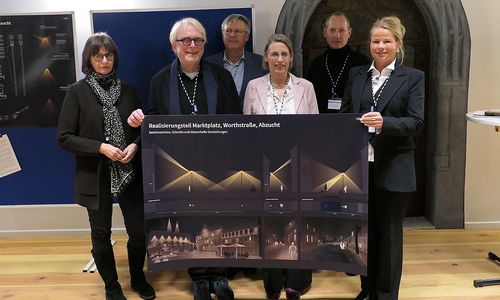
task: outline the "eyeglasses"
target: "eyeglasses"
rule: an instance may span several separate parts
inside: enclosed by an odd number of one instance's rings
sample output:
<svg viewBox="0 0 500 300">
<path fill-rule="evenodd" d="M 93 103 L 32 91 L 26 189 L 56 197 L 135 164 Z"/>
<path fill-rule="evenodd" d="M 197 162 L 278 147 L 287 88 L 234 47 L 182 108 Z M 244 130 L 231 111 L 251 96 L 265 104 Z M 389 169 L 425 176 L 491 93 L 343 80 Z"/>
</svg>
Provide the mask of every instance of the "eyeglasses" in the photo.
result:
<svg viewBox="0 0 500 300">
<path fill-rule="evenodd" d="M 225 35 L 232 35 L 233 33 L 237 36 L 241 36 L 246 33 L 248 32 L 244 30 L 238 30 L 227 29 L 223 30 L 223 32 Z"/>
<path fill-rule="evenodd" d="M 202 46 L 204 42 L 204 39 L 197 37 L 199 38 L 196 38 L 192 39 L 188 37 L 185 37 L 181 39 L 177 39 L 176 42 L 183 42 L 181 43 L 185 46 L 190 46 L 193 41 L 194 41 L 195 46 Z"/>
<path fill-rule="evenodd" d="M 95 61 L 97 62 L 101 62 L 105 56 L 108 61 L 113 61 L 114 59 L 114 55 L 113 53 L 109 53 L 103 54 L 98 53 L 93 56 Z"/>
<path fill-rule="evenodd" d="M 284 52 L 280 53 L 276 52 L 271 52 L 269 55 L 272 59 L 277 60 L 281 54 L 282 59 L 284 60 L 288 60 L 290 57 L 290 53 L 288 52 Z"/>
</svg>

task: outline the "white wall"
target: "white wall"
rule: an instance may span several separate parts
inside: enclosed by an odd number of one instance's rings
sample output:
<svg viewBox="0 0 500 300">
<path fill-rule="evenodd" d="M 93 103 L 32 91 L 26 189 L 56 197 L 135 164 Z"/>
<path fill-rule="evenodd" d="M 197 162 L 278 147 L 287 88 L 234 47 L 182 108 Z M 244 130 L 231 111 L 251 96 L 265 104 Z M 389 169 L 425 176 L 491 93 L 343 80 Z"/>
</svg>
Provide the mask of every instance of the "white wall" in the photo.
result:
<svg viewBox="0 0 500 300">
<path fill-rule="evenodd" d="M 465 196 L 465 228 L 500 228 L 500 133 L 494 131 L 494 126 L 481 125 L 474 123 L 468 122 L 467 137 Z M 472 40 L 468 111 L 500 108 L 500 95 L 498 87 L 500 80 L 500 33 L 497 29 L 500 25 L 500 20 L 497 13 L 500 9 L 500 1 L 482 0 L 462 0 L 468 18 Z"/>
</svg>

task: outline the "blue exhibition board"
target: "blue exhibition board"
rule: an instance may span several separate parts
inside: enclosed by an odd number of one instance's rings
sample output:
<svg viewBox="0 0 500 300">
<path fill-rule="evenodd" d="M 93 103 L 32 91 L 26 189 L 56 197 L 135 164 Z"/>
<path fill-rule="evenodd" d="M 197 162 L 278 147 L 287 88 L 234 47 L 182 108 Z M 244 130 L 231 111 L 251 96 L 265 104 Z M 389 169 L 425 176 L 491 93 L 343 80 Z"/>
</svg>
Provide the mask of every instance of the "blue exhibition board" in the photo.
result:
<svg viewBox="0 0 500 300">
<path fill-rule="evenodd" d="M 0 178 L 0 205 L 57 204 L 73 203 L 73 157 L 60 149 L 56 142 L 56 127 L 58 123 L 60 109 L 69 86 L 76 81 L 77 75 L 73 13 L 59 13 L 47 14 L 6 15 L 0 16 L 0 23 L 6 24 L 0 28 L 0 133 L 8 136 L 22 171 Z M 6 161 L 0 154 L 0 167 Z"/>
<path fill-rule="evenodd" d="M 74 168 L 73 155 L 65 152 L 58 147 L 56 140 L 56 130 L 58 113 L 66 89 L 54 89 L 58 93 L 64 93 L 57 102 L 53 94 L 48 95 L 52 101 L 46 101 L 45 93 L 35 93 L 36 105 L 30 105 L 29 111 L 20 110 L 23 106 L 13 111 L 1 110 L 7 102 L 13 99 L 14 92 L 5 88 L 0 95 L 8 93 L 9 99 L 0 96 L 0 134 L 7 134 L 10 140 L 22 170 L 0 179 L 0 205 L 74 204 L 73 190 L 74 186 Z M 151 11 L 121 11 L 117 12 L 91 11 L 91 20 L 94 31 L 106 31 L 112 36 L 119 48 L 121 57 L 118 75 L 135 86 L 145 107 L 147 103 L 150 79 L 159 70 L 173 61 L 174 57 L 168 37 L 171 27 L 176 20 L 186 17 L 194 17 L 202 23 L 207 31 L 208 43 L 205 48 L 205 56 L 221 51 L 223 47 L 220 25 L 226 16 L 232 13 L 240 13 L 252 20 L 252 7 L 240 8 L 185 10 Z M 58 26 L 46 26 L 43 28 L 61 28 L 58 19 L 48 23 L 46 15 L 31 15 L 23 17 L 36 20 L 41 24 Z M 15 31 L 14 46 L 19 78 L 22 77 L 18 36 L 22 27 Z M 8 74 L 7 62 L 13 53 L 9 52 L 4 57 L 0 56 L 0 63 L 4 65 L 3 74 Z M 18 79 L 18 96 L 23 97 L 22 79 Z M 36 106 L 43 113 L 35 118 L 30 114 Z M 66 36 L 72 38 L 72 42 L 66 43 L 73 45 L 73 37 L 71 33 L 79 31 L 70 29 Z M 247 43 L 247 49 L 252 51 L 252 36 Z M 73 51 L 65 51 L 71 54 L 69 59 L 74 62 Z M 67 71 L 70 67 L 60 68 Z M 16 110 L 23 113 L 14 114 Z M 9 32 L 4 35 L 9 38 Z M 17 105 L 23 101 L 16 101 Z M 24 58 L 29 58 L 27 53 Z M 72 19 L 72 15 L 66 16 Z"/>
<path fill-rule="evenodd" d="M 206 30 L 207 40 L 205 47 L 204 57 L 223 51 L 224 47 L 222 40 L 221 23 L 229 14 L 236 13 L 242 14 L 252 21 L 252 7 L 240 8 L 209 9 L 187 10 L 143 11 L 118 11 L 114 12 L 104 11 L 91 11 L 93 32 L 106 31 L 114 40 L 120 50 L 120 62 L 118 73 L 120 78 L 130 83 L 136 88 L 144 108 L 146 108 L 149 91 L 150 80 L 154 74 L 172 62 L 175 58 L 169 39 L 169 35 L 171 28 L 176 21 L 188 17 L 192 17 L 200 21 Z M 252 34 L 245 47 L 249 51 L 253 51 Z"/>
</svg>

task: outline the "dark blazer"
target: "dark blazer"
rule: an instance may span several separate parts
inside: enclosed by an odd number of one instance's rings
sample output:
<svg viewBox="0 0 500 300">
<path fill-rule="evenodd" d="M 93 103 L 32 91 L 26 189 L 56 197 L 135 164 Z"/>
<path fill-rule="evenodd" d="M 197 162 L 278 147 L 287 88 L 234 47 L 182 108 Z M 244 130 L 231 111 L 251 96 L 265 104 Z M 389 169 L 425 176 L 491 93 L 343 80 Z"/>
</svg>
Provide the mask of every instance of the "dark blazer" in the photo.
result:
<svg viewBox="0 0 500 300">
<path fill-rule="evenodd" d="M 382 189 L 395 192 L 411 192 L 416 190 L 416 181 L 414 159 L 414 145 L 413 137 L 422 131 L 424 124 L 424 109 L 425 87 L 424 72 L 397 64 L 378 102 L 377 110 L 383 116 L 383 126 L 379 134 L 375 134 L 371 142 L 374 148 L 374 169 L 375 185 Z M 348 84 L 344 95 L 340 112 L 361 113 L 367 113 L 361 110 L 362 102 L 367 101 L 372 102 L 371 89 L 371 75 L 368 71 L 370 65 L 350 69 Z"/>
<path fill-rule="evenodd" d="M 202 59 L 201 63 L 203 68 L 208 67 L 213 75 L 217 90 L 217 99 L 212 103 L 208 103 L 209 112 L 210 111 L 217 114 L 241 114 L 242 110 L 237 93 L 236 87 L 229 71 L 226 70 L 222 67 L 206 62 Z M 170 64 L 154 75 L 151 81 L 147 114 L 152 115 L 164 115 L 177 114 L 170 111 L 171 103 L 170 105 L 171 97 L 170 89 L 171 75 L 171 71 L 174 64 Z M 205 90 L 209 87 L 205 86 Z M 179 104 L 175 106 L 181 106 Z"/>
<path fill-rule="evenodd" d="M 260 77 L 268 73 L 268 70 L 263 69 L 263 58 L 261 55 L 257 54 L 247 51 L 245 51 L 245 58 L 244 71 L 242 85 L 239 95 L 241 105 L 243 105 L 244 95 L 249 81 L 256 78 Z M 210 56 L 206 58 L 206 61 L 224 67 L 224 52 L 221 52 Z"/>
<path fill-rule="evenodd" d="M 75 155 L 75 184 L 74 189 L 75 203 L 91 209 L 97 209 L 100 197 L 111 197 L 111 192 L 103 196 L 99 191 L 99 183 L 105 171 L 109 173 L 108 164 L 109 158 L 99 153 L 100 144 L 105 143 L 104 130 L 104 120 L 102 106 L 87 82 L 83 79 L 71 85 L 66 95 L 61 109 L 57 133 L 57 142 L 62 149 Z M 127 144 L 136 143 L 140 150 L 140 129 L 133 129 L 127 123 L 128 116 L 136 109 L 141 107 L 141 103 L 135 89 L 128 83 L 121 81 L 121 95 L 117 103 L 117 107 L 123 124 Z M 136 153 L 132 163 L 134 167 L 135 178 L 127 190 L 134 186 L 141 200 L 142 194 L 142 188 L 140 154 Z"/>
</svg>

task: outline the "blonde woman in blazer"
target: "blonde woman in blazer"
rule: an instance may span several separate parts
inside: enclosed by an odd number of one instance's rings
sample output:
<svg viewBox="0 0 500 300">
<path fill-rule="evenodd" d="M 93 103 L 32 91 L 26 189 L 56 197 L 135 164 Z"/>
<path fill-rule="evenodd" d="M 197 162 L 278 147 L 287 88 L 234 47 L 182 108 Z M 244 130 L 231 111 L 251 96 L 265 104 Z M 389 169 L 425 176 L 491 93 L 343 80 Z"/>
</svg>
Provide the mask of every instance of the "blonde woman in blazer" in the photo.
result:
<svg viewBox="0 0 500 300">
<path fill-rule="evenodd" d="M 288 38 L 281 34 L 272 34 L 265 47 L 264 60 L 264 68 L 270 70 L 268 74 L 250 81 L 246 89 L 243 108 L 244 114 L 270 114 L 274 115 L 285 114 L 319 114 L 315 92 L 312 83 L 304 79 L 299 78 L 289 73 L 293 58 L 293 49 Z M 308 289 L 312 282 L 312 270 L 298 269 L 263 268 L 262 275 L 267 299 L 279 299 L 284 288 L 287 300 L 298 300 L 302 294 Z M 296 245 L 298 241 L 294 241 Z"/>
<path fill-rule="evenodd" d="M 377 19 L 370 31 L 370 52 L 374 60 L 372 64 L 351 69 L 348 84 L 339 113 L 364 113 L 359 121 L 366 126 L 376 128 L 370 138 L 370 144 L 373 150 L 370 156 L 369 177 L 368 240 L 368 257 L 367 276 L 361 276 L 361 291 L 355 300 L 398 300 L 400 283 L 402 274 L 403 252 L 403 224 L 411 192 L 416 190 L 415 162 L 414 158 L 415 146 L 413 137 L 420 133 L 424 126 L 425 78 L 423 71 L 402 66 L 404 55 L 403 38 L 406 31 L 399 18 L 392 16 Z"/>
</svg>

